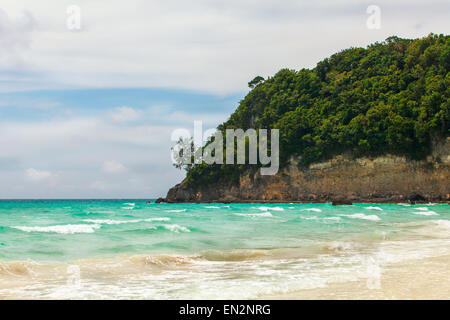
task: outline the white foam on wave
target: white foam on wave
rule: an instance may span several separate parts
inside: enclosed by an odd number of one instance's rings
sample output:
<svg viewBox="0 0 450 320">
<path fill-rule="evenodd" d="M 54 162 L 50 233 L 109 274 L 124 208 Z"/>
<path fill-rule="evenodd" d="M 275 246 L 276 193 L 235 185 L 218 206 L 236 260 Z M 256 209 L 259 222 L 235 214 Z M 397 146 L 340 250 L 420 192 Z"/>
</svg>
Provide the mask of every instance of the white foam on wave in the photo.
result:
<svg viewBox="0 0 450 320">
<path fill-rule="evenodd" d="M 221 207 L 215 206 L 207 206 L 204 208 L 211 209 L 218 209 Z"/>
<path fill-rule="evenodd" d="M 309 209 L 304 209 L 301 211 L 309 211 L 318 212 L 322 212 L 322 210 L 317 208 L 307 208 Z"/>
<path fill-rule="evenodd" d="M 26 232 L 39 232 L 52 233 L 64 234 L 87 233 L 94 233 L 97 228 L 98 230 L 101 226 L 98 224 L 80 224 L 74 225 L 71 224 L 67 225 L 59 225 L 43 227 L 35 227 L 17 226 L 13 228 Z"/>
<path fill-rule="evenodd" d="M 370 210 L 374 210 L 383 211 L 383 209 L 379 207 L 373 206 L 369 207 L 365 207 L 365 209 Z"/>
<path fill-rule="evenodd" d="M 177 213 L 184 212 L 188 209 L 179 209 L 175 210 L 166 210 L 166 212 Z"/>
<path fill-rule="evenodd" d="M 262 211 L 266 211 L 270 210 L 275 211 L 284 211 L 284 209 L 280 207 L 266 207 L 262 206 L 262 207 L 257 208 Z"/>
<path fill-rule="evenodd" d="M 435 212 L 430 210 L 431 211 L 421 211 L 413 212 L 413 214 L 427 216 L 434 216 L 439 215 Z"/>
<path fill-rule="evenodd" d="M 309 216 L 307 217 L 302 217 L 302 219 L 309 220 L 316 220 L 320 219 L 316 216 Z"/>
<path fill-rule="evenodd" d="M 380 221 L 381 219 L 376 215 L 367 215 L 360 213 L 355 213 L 357 214 L 346 215 L 342 215 L 349 218 L 356 219 L 360 219 L 374 221 Z"/>
<path fill-rule="evenodd" d="M 111 220 L 105 219 L 107 220 L 99 219 L 84 219 L 83 221 L 85 222 L 99 224 L 115 225 L 119 224 L 132 223 L 139 222 L 139 220 L 130 220 L 126 221 L 118 220 Z"/>
<path fill-rule="evenodd" d="M 170 218 L 163 217 L 161 218 L 151 218 L 145 219 L 125 220 L 116 220 L 104 219 L 106 220 L 100 219 L 88 219 L 82 220 L 85 222 L 99 224 L 116 225 L 120 224 L 135 223 L 143 222 L 162 221 L 170 221 Z"/>
<path fill-rule="evenodd" d="M 124 205 L 135 206 L 135 203 L 124 203 Z"/>
<path fill-rule="evenodd" d="M 435 212 L 430 210 L 426 207 L 420 207 L 416 208 L 413 208 L 418 211 L 414 212 L 413 213 L 413 214 L 420 215 L 428 216 L 432 216 L 439 215 Z"/>
<path fill-rule="evenodd" d="M 190 232 L 190 230 L 188 228 L 175 224 L 171 225 L 163 225 L 164 228 L 168 230 L 176 233 L 183 232 Z"/>
<path fill-rule="evenodd" d="M 270 212 L 266 212 L 264 213 L 258 213 L 260 214 L 252 213 L 254 214 L 250 213 L 236 213 L 234 214 L 240 216 L 257 217 L 273 217 L 273 216 Z"/>
<path fill-rule="evenodd" d="M 339 217 L 325 217 L 322 219 L 327 220 L 331 220 L 338 221 L 343 220 Z"/>
<path fill-rule="evenodd" d="M 158 218 L 151 218 L 145 219 L 143 220 L 149 222 L 154 221 L 170 221 L 171 219 L 167 217 L 160 217 Z"/>
</svg>

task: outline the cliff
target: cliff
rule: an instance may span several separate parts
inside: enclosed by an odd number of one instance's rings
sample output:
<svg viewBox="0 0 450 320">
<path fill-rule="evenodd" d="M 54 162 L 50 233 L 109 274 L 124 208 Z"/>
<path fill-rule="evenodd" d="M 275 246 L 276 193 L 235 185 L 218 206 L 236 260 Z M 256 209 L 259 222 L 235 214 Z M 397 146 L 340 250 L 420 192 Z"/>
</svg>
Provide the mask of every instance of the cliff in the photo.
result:
<svg viewBox="0 0 450 320">
<path fill-rule="evenodd" d="M 397 156 L 388 155 L 371 158 L 367 157 L 353 158 L 349 155 L 341 155 L 324 162 L 312 164 L 307 167 L 300 167 L 297 159 L 291 158 L 288 166 L 281 170 L 276 176 L 261 176 L 258 170 L 254 172 L 248 171 L 241 174 L 238 185 L 223 181 L 218 181 L 208 185 L 188 186 L 184 181 L 169 190 L 167 197 L 158 201 L 171 202 L 326 202 L 336 200 L 345 200 L 353 202 L 402 202 L 419 200 L 437 202 L 450 202 L 450 137 L 442 143 L 435 144 L 432 154 L 425 160 L 416 161 Z"/>
<path fill-rule="evenodd" d="M 179 163 L 175 166 L 186 170 L 186 179 L 169 191 L 166 201 L 329 201 L 335 199 L 350 201 L 394 202 L 411 200 L 449 201 L 450 188 L 449 182 L 450 84 L 450 36 L 432 34 L 420 39 L 402 39 L 390 36 L 385 42 L 372 44 L 366 48 L 349 48 L 320 61 L 314 69 L 293 70 L 283 69 L 268 79 L 257 77 L 248 84 L 252 88 L 227 121 L 217 127 L 223 138 L 227 129 L 257 130 L 279 129 L 280 172 L 273 176 L 261 176 L 257 166 L 247 164 L 237 165 L 197 163 L 192 165 Z M 226 149 L 223 155 L 226 160 Z"/>
</svg>

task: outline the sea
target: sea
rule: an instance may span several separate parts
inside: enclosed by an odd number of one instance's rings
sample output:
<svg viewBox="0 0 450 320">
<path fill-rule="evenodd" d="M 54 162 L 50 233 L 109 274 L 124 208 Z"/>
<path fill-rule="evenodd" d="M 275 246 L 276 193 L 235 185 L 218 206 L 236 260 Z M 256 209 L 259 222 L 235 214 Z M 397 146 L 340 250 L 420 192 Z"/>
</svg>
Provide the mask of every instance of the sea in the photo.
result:
<svg viewBox="0 0 450 320">
<path fill-rule="evenodd" d="M 450 298 L 450 206 L 446 204 L 359 204 L 334 206 L 330 203 L 292 203 L 272 204 L 250 203 L 200 203 L 158 204 L 153 200 L 0 200 L 0 299 L 367 299 Z"/>
</svg>

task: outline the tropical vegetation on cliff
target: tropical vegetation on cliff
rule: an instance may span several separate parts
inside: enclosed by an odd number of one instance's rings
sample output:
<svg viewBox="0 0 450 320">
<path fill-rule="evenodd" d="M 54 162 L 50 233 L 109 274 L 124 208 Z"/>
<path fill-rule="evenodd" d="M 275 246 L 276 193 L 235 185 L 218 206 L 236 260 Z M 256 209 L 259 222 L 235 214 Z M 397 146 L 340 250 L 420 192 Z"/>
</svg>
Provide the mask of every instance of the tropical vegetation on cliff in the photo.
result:
<svg viewBox="0 0 450 320">
<path fill-rule="evenodd" d="M 219 126 L 219 130 L 240 128 L 245 129 L 276 128 L 280 130 L 280 161 L 283 167 L 294 154 L 301 160 L 299 165 L 306 165 L 329 158 L 337 154 L 347 152 L 355 156 L 374 156 L 388 153 L 407 156 L 412 159 L 422 159 L 430 153 L 431 143 L 434 139 L 448 136 L 450 119 L 450 36 L 431 34 L 425 38 L 413 40 L 391 37 L 380 43 L 375 43 L 365 48 L 352 48 L 341 51 L 318 63 L 314 69 L 291 70 L 283 69 L 268 79 L 257 77 L 249 83 L 250 91 L 227 121 Z M 220 180 L 236 181 L 243 170 L 255 167 L 248 165 L 208 165 L 204 163 L 191 166 L 187 169 L 187 184 L 207 183 Z"/>
</svg>

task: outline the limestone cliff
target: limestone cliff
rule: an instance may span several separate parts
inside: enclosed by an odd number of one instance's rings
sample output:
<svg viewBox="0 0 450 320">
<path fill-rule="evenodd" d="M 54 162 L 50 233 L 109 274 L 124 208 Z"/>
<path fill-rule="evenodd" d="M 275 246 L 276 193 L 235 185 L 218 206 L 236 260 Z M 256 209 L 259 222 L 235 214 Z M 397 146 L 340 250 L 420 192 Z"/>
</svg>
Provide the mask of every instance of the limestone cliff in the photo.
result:
<svg viewBox="0 0 450 320">
<path fill-rule="evenodd" d="M 349 155 L 339 155 L 325 162 L 312 164 L 308 167 L 299 167 L 297 159 L 291 158 L 290 164 L 281 170 L 276 176 L 261 176 L 259 172 L 244 172 L 240 177 L 239 183 L 235 185 L 218 181 L 212 184 L 189 187 L 183 182 L 170 189 L 166 198 L 158 201 L 175 202 L 288 202 L 294 201 L 305 202 L 325 202 L 337 199 L 343 199 L 355 202 L 402 202 L 410 200 L 417 200 L 443 202 L 450 202 L 450 137 L 443 142 L 434 144 L 432 153 L 426 160 L 418 161 L 409 160 L 403 157 L 389 155 L 373 158 L 353 158 Z"/>
</svg>

